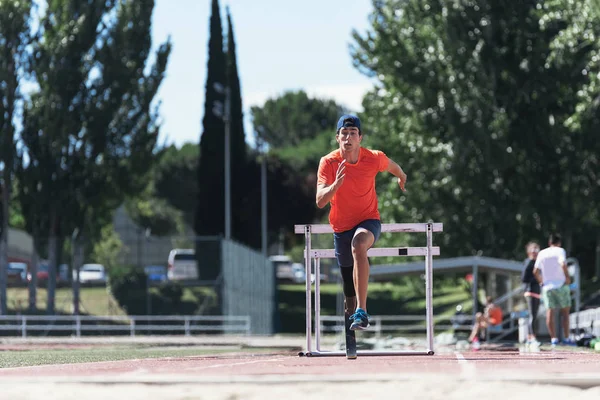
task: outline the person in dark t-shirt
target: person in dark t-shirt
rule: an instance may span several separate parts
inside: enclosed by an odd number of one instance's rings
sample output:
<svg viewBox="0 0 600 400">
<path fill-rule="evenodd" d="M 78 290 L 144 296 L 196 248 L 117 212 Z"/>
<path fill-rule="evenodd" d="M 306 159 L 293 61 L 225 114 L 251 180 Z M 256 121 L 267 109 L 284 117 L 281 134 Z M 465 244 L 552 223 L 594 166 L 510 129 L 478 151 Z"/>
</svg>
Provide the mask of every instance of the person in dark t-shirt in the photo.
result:
<svg viewBox="0 0 600 400">
<path fill-rule="evenodd" d="M 537 316 L 539 308 L 541 296 L 541 291 L 540 286 L 533 273 L 536 259 L 540 249 L 538 242 L 530 241 L 525 247 L 527 254 L 527 258 L 524 262 L 524 267 L 521 279 L 524 285 L 524 294 L 526 301 L 529 315 L 528 326 L 528 333 L 527 344 L 531 346 L 539 346 L 540 344 L 537 340 Z"/>
</svg>

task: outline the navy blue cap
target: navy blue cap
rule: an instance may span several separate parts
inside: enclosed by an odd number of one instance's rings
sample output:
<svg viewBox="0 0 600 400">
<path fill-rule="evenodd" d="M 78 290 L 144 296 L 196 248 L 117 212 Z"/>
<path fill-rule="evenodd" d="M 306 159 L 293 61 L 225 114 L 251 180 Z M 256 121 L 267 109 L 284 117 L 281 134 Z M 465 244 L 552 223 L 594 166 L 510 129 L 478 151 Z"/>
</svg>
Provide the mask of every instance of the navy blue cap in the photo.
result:
<svg viewBox="0 0 600 400">
<path fill-rule="evenodd" d="M 337 131 L 338 131 L 343 127 L 355 127 L 359 129 L 360 131 L 361 127 L 361 126 L 359 118 L 353 115 L 346 114 L 341 117 L 338 121 L 337 126 Z"/>
</svg>

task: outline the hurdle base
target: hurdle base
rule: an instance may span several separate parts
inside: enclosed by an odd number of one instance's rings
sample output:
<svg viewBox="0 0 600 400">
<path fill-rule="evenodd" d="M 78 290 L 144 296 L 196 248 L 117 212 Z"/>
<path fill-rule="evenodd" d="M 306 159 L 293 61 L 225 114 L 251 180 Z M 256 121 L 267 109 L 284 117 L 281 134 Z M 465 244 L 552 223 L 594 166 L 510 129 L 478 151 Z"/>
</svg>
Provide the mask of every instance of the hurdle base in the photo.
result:
<svg viewBox="0 0 600 400">
<path fill-rule="evenodd" d="M 367 350 L 357 350 L 357 356 L 425 356 L 429 356 L 434 355 L 434 351 L 432 350 L 414 351 L 410 350 L 402 351 L 389 351 Z M 310 352 L 299 352 L 297 356 L 316 357 L 331 357 L 342 356 L 346 357 L 346 353 L 343 351 L 312 351 Z"/>
</svg>

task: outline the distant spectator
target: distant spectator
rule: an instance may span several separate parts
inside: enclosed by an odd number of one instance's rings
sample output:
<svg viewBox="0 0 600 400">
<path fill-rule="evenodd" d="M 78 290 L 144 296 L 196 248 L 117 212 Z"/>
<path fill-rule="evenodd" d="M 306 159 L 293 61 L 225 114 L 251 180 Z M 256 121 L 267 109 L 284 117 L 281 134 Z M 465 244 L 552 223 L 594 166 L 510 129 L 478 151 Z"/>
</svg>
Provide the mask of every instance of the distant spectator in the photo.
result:
<svg viewBox="0 0 600 400">
<path fill-rule="evenodd" d="M 559 344 L 554 319 L 553 310 L 558 309 L 561 320 L 564 335 L 563 344 L 570 345 L 575 345 L 575 342 L 569 338 L 569 316 L 571 304 L 570 281 L 570 277 L 567 269 L 566 258 L 566 252 L 561 246 L 561 238 L 559 234 L 555 233 L 550 235 L 548 243 L 549 247 L 540 251 L 536 260 L 534 268 L 534 275 L 542 287 L 542 297 L 546 310 L 546 322 L 551 338 L 551 343 L 553 346 Z"/>
<path fill-rule="evenodd" d="M 538 346 L 541 344 L 537 340 L 537 318 L 541 296 L 541 288 L 533 272 L 535 264 L 540 248 L 537 242 L 532 241 L 526 244 L 527 259 L 525 261 L 525 266 L 522 273 L 522 281 L 524 285 L 524 294 L 526 301 L 529 315 L 528 324 L 528 333 L 527 344 L 531 346 Z"/>
<path fill-rule="evenodd" d="M 491 326 L 497 326 L 502 324 L 503 316 L 502 309 L 493 303 L 491 296 L 487 296 L 486 301 L 486 306 L 483 313 L 480 312 L 475 315 L 475 320 L 469 340 L 472 344 L 477 344 L 485 338 L 486 330 Z"/>
</svg>

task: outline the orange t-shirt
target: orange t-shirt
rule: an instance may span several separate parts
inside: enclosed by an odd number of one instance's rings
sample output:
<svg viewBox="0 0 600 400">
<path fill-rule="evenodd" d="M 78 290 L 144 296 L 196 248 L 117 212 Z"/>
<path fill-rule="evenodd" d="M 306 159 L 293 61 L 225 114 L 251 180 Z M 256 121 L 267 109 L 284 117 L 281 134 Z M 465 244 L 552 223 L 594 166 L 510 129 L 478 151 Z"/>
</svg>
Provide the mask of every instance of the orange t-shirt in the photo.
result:
<svg viewBox="0 0 600 400">
<path fill-rule="evenodd" d="M 496 307 L 492 307 L 489 311 L 489 321 L 491 325 L 496 325 L 500 324 L 503 320 L 503 315 L 502 310 L 500 307 L 494 306 Z"/>
<path fill-rule="evenodd" d="M 371 150 L 361 147 L 357 164 L 346 163 L 345 177 L 342 185 L 337 191 L 330 202 L 331 207 L 329 216 L 329 220 L 334 232 L 342 232 L 352 229 L 361 222 L 368 219 L 380 219 L 377 197 L 375 187 L 375 178 L 378 172 L 386 171 L 389 164 L 389 159 L 383 152 L 376 150 Z M 328 186 L 334 183 L 338 167 L 343 160 L 340 150 L 338 149 L 321 158 L 318 170 L 318 184 L 322 183 Z"/>
</svg>

